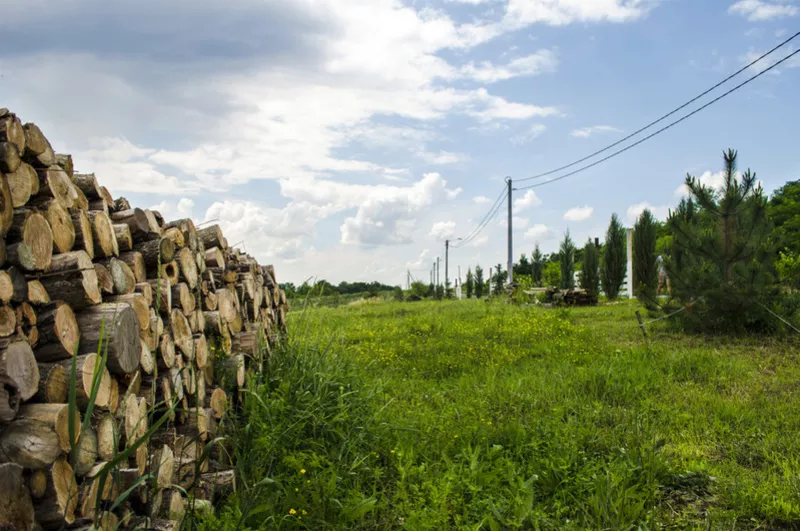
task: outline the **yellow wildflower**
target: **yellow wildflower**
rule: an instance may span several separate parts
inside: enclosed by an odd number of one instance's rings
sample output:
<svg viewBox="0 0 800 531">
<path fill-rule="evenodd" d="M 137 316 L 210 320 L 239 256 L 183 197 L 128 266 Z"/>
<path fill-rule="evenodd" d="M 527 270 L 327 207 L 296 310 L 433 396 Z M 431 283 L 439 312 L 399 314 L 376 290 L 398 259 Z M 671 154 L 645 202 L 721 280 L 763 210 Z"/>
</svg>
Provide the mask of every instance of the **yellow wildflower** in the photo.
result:
<svg viewBox="0 0 800 531">
<path fill-rule="evenodd" d="M 295 509 L 291 508 L 290 508 L 289 513 L 290 515 L 294 515 L 298 512 Z"/>
<path fill-rule="evenodd" d="M 306 472 L 306 470 L 305 469 L 301 469 L 300 472 L 300 474 L 305 474 Z"/>
</svg>

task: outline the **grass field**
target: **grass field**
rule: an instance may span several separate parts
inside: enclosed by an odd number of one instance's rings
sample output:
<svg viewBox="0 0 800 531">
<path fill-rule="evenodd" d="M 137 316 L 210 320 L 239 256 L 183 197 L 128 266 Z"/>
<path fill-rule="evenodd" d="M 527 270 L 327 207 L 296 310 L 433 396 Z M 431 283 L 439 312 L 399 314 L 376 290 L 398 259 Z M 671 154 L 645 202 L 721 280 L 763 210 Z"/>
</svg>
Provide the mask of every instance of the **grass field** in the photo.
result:
<svg viewBox="0 0 800 531">
<path fill-rule="evenodd" d="M 290 320 L 292 347 L 273 356 L 267 381 L 248 394 L 243 415 L 246 427 L 232 436 L 236 443 L 236 463 L 248 484 L 205 525 L 209 529 L 486 529 L 800 529 L 800 369 L 796 345 L 791 339 L 740 338 L 735 340 L 681 335 L 664 322 L 651 326 L 649 342 L 642 338 L 630 302 L 573 310 L 551 310 L 480 301 L 362 303 L 338 308 L 295 309 Z"/>
</svg>

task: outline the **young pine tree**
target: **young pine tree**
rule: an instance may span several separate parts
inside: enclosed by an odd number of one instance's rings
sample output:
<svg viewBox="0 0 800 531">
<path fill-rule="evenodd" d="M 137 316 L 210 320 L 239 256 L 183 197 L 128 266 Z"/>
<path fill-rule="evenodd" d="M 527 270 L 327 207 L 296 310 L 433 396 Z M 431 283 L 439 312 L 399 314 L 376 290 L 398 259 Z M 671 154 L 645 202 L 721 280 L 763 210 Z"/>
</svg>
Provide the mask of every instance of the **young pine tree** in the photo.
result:
<svg viewBox="0 0 800 531">
<path fill-rule="evenodd" d="M 471 268 L 469 268 L 466 275 L 466 280 L 465 284 L 466 292 L 466 298 L 471 298 L 473 293 L 474 285 L 474 279 L 473 274 Z"/>
<path fill-rule="evenodd" d="M 541 252 L 538 244 L 536 244 L 532 256 L 531 270 L 532 282 L 534 286 L 542 286 L 542 278 L 545 264 L 544 263 L 544 258 Z"/>
<path fill-rule="evenodd" d="M 493 295 L 498 296 L 502 294 L 504 290 L 505 285 L 508 275 L 507 271 L 504 271 L 501 264 L 497 264 L 492 280 L 493 288 Z"/>
<path fill-rule="evenodd" d="M 590 238 L 584 248 L 583 259 L 580 278 L 581 288 L 591 295 L 596 301 L 599 291 L 599 268 L 600 260 L 599 251 Z"/>
<path fill-rule="evenodd" d="M 475 294 L 476 298 L 481 298 L 483 294 L 484 288 L 484 282 L 483 269 L 478 265 L 475 270 Z"/>
<path fill-rule="evenodd" d="M 633 233 L 633 282 L 635 295 L 649 308 L 655 307 L 658 284 L 658 271 L 656 250 L 657 230 L 657 221 L 649 210 L 645 209 L 635 223 Z"/>
<path fill-rule="evenodd" d="M 575 287 L 574 276 L 574 270 L 575 246 L 571 238 L 568 229 L 560 245 L 559 256 L 560 254 L 560 270 L 561 274 L 560 281 L 560 285 L 561 289 L 572 289 Z"/>
<path fill-rule="evenodd" d="M 776 323 L 761 305 L 769 306 L 778 293 L 774 275 L 774 245 L 769 237 L 771 226 L 766 214 L 767 201 L 755 173 L 748 170 L 739 177 L 736 170 L 737 152 L 729 149 L 724 155 L 724 182 L 719 190 L 703 185 L 697 178 L 687 175 L 685 183 L 690 193 L 691 199 L 682 203 L 668 219 L 668 226 L 673 232 L 672 255 L 666 264 L 674 296 L 684 304 L 692 303 L 693 311 L 681 314 L 685 323 L 694 328 L 719 331 L 761 329 Z"/>
<path fill-rule="evenodd" d="M 625 278 L 626 268 L 626 244 L 625 231 L 616 214 L 613 214 L 607 231 L 605 245 L 603 251 L 601 273 L 601 282 L 602 288 L 609 300 L 616 300 Z"/>
</svg>

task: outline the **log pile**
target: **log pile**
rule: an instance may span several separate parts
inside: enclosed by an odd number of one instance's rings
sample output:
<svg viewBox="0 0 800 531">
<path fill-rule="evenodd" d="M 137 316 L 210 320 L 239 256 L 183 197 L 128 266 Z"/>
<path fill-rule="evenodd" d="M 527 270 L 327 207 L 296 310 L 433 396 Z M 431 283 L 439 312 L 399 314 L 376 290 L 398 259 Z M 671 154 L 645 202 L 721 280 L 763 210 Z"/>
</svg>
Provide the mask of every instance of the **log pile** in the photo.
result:
<svg viewBox="0 0 800 531">
<path fill-rule="evenodd" d="M 234 474 L 223 447 L 209 447 L 249 376 L 262 370 L 265 357 L 284 335 L 288 305 L 271 266 L 262 266 L 252 257 L 229 246 L 218 225 L 197 227 L 190 218 L 166 222 L 158 212 L 133 207 L 125 198 L 116 198 L 90 174 L 75 173 L 70 155 L 56 154 L 41 129 L 0 108 L 0 493 L 0 529 L 123 528 L 178 529 L 189 504 L 210 511 L 217 496 L 235 489 Z M 123 503 L 113 503 L 130 490 Z M 74 407 L 68 400 L 74 387 Z"/>
</svg>

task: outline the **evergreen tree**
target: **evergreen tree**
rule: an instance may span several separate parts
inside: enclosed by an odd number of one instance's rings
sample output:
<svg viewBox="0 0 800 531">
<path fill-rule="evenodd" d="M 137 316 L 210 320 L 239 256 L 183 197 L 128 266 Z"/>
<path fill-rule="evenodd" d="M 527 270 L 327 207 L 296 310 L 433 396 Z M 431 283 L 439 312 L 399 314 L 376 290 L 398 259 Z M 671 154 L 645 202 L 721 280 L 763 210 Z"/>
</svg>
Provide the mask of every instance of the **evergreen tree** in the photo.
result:
<svg viewBox="0 0 800 531">
<path fill-rule="evenodd" d="M 501 264 L 497 264 L 492 280 L 494 291 L 493 295 L 498 296 L 503 293 L 505 284 L 507 279 L 507 271 L 504 271 Z"/>
<path fill-rule="evenodd" d="M 755 173 L 748 170 L 739 177 L 736 170 L 737 151 L 729 150 L 724 153 L 724 183 L 719 191 L 704 185 L 695 177 L 687 175 L 685 183 L 691 195 L 691 200 L 682 202 L 674 213 L 669 214 L 668 224 L 673 233 L 672 255 L 666 263 L 672 286 L 672 293 L 680 301 L 686 304 L 692 303 L 693 311 L 681 314 L 685 324 L 695 328 L 722 330 L 738 330 L 763 328 L 774 324 L 774 320 L 764 310 L 762 304 L 768 305 L 777 294 L 774 272 L 775 249 L 774 242 L 769 238 L 771 226 L 766 214 L 767 201 Z"/>
<path fill-rule="evenodd" d="M 471 298 L 472 296 L 474 285 L 474 279 L 473 274 L 470 267 L 467 272 L 465 285 L 466 289 L 466 298 Z"/>
<path fill-rule="evenodd" d="M 483 269 L 478 265 L 475 270 L 475 292 L 476 298 L 481 298 L 483 294 L 484 288 L 484 282 Z"/>
<path fill-rule="evenodd" d="M 561 289 L 572 289 L 575 287 L 574 276 L 574 267 L 575 247 L 568 230 L 567 231 L 560 245 L 559 253 L 560 255 L 560 270 L 561 274 L 560 279 L 560 285 Z"/>
<path fill-rule="evenodd" d="M 544 258 L 541 252 L 538 244 L 536 244 L 532 256 L 531 270 L 532 282 L 534 286 L 542 286 L 542 278 L 544 267 Z"/>
<path fill-rule="evenodd" d="M 616 213 L 612 215 L 606 235 L 605 245 L 603 250 L 601 274 L 601 282 L 603 290 L 609 300 L 616 300 L 619 294 L 620 289 L 624 281 L 626 272 L 626 245 L 625 230 L 620 222 Z"/>
<path fill-rule="evenodd" d="M 531 275 L 531 265 L 526 255 L 522 254 L 520 258 L 518 263 L 514 264 L 514 274 L 515 278 L 518 276 L 527 275 Z"/>
<path fill-rule="evenodd" d="M 599 272 L 600 258 L 599 251 L 590 238 L 584 247 L 583 258 L 581 269 L 580 282 L 581 288 L 591 295 L 596 299 L 599 292 Z"/>
<path fill-rule="evenodd" d="M 650 211 L 645 209 L 635 223 L 633 233 L 633 278 L 634 294 L 649 308 L 654 308 L 658 286 L 658 271 L 656 250 L 657 230 L 658 223 Z"/>
</svg>

